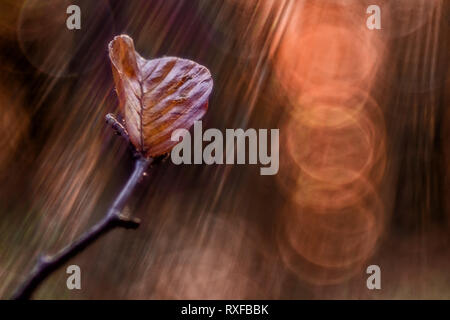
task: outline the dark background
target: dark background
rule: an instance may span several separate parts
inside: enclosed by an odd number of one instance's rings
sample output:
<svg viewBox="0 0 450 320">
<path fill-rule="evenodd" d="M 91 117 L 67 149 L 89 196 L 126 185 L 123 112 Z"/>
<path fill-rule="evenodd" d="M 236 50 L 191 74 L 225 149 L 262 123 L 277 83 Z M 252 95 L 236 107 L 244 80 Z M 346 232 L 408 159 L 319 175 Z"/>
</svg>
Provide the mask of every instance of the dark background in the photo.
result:
<svg viewBox="0 0 450 320">
<path fill-rule="evenodd" d="M 305 84 L 297 81 L 303 67 L 291 69 L 309 47 L 291 34 L 287 25 L 298 22 L 294 13 L 303 10 L 304 1 L 275 0 L 261 1 L 151 0 L 72 1 L 0 0 L 0 298 L 8 298 L 32 268 L 40 252 L 52 253 L 69 243 L 102 217 L 130 173 L 133 161 L 122 141 L 104 123 L 105 113 L 118 111 L 106 45 L 115 35 L 126 33 L 134 39 L 136 50 L 147 59 L 170 55 L 191 59 L 210 68 L 215 82 L 203 128 L 280 128 L 280 170 L 277 176 L 259 176 L 259 165 L 173 165 L 169 160 L 151 169 L 126 209 L 143 222 L 136 231 L 114 230 L 70 262 L 82 269 L 82 290 L 67 291 L 65 268 L 54 273 L 34 295 L 39 299 L 212 299 L 395 298 L 450 298 L 450 254 L 449 167 L 449 52 L 450 10 L 449 1 L 400 1 L 398 7 L 379 0 L 383 15 L 382 28 L 371 43 L 379 56 L 366 88 L 378 110 L 367 112 L 375 137 L 376 161 L 363 180 L 370 182 L 371 195 L 362 202 L 375 216 L 374 229 L 354 235 L 351 228 L 360 224 L 353 207 L 345 206 L 345 214 L 328 218 L 315 214 L 305 195 L 308 191 L 291 146 L 304 150 L 305 137 L 293 118 L 305 105 L 295 99 Z M 365 2 L 317 0 L 316 16 L 329 14 L 365 28 Z M 367 291 L 365 268 L 372 263 L 382 267 L 382 291 Z M 78 3 L 82 12 L 81 31 L 66 30 L 66 7 Z M 313 203 L 327 203 L 337 196 L 326 192 L 315 196 Z M 340 194 L 352 190 L 361 195 L 364 191 L 348 185 L 339 185 Z M 342 55 L 329 63 L 338 66 L 350 58 Z M 295 229 L 304 242 L 289 242 Z M 320 189 L 335 184 L 323 180 Z M 334 20 L 318 21 L 333 25 Z M 318 258 L 312 262 L 307 255 Z"/>
</svg>

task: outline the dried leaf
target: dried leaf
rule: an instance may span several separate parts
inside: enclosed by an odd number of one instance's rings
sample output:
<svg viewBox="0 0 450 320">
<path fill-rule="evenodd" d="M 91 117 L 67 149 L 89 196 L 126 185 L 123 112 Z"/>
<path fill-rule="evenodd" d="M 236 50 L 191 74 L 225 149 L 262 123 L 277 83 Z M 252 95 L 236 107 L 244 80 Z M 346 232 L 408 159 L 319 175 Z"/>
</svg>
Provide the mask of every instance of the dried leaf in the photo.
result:
<svg viewBox="0 0 450 320">
<path fill-rule="evenodd" d="M 177 142 L 170 139 L 172 132 L 177 129 L 182 128 L 189 129 L 195 121 L 201 119 L 206 112 L 208 105 L 208 98 L 211 92 L 213 85 L 211 74 L 207 68 L 193 61 L 174 57 L 166 57 L 150 60 L 143 59 L 135 50 L 133 41 L 128 35 L 121 35 L 114 38 L 109 45 L 109 53 L 121 111 L 124 115 L 125 125 L 131 141 L 138 151 L 147 157 L 155 157 L 169 152 Z"/>
</svg>

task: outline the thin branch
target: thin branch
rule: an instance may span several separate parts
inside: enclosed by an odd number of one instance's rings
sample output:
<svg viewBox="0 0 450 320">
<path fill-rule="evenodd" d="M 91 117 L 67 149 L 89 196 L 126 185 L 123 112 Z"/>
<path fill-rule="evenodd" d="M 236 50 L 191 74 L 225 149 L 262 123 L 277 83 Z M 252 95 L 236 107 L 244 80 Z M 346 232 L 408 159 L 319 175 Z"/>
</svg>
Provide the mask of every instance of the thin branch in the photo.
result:
<svg viewBox="0 0 450 320">
<path fill-rule="evenodd" d="M 113 114 L 110 113 L 105 116 L 105 119 L 108 125 L 109 125 L 115 130 L 116 134 L 122 136 L 128 143 L 129 141 L 129 137 L 128 133 L 126 129 L 117 119 Z"/>
<path fill-rule="evenodd" d="M 141 156 L 140 152 L 136 149 L 130 141 L 128 132 L 127 130 L 122 124 L 113 114 L 110 113 L 105 116 L 106 123 L 111 126 L 111 127 L 115 132 L 115 133 L 123 138 L 129 147 L 132 153 L 135 158 L 139 158 Z"/>
<path fill-rule="evenodd" d="M 134 229 L 138 227 L 140 222 L 139 219 L 126 217 L 121 213 L 125 206 L 129 198 L 148 166 L 153 162 L 153 158 L 147 158 L 139 156 L 136 161 L 133 173 L 115 200 L 103 219 L 86 232 L 77 240 L 63 249 L 53 256 L 41 256 L 38 260 L 38 262 L 26 280 L 18 290 L 13 295 L 12 299 L 29 299 L 35 290 L 49 275 L 85 249 L 102 235 L 115 228 L 120 227 L 128 229 Z M 111 115 L 106 115 L 107 122 L 128 141 L 128 135 L 124 127 Z"/>
</svg>

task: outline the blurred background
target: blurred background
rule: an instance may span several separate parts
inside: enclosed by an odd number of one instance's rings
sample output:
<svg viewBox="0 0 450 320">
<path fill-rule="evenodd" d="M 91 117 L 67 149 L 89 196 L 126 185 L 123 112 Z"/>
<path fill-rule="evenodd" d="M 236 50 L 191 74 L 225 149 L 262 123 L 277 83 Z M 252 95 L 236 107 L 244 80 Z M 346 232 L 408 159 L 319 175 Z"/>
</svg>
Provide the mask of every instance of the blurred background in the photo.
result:
<svg viewBox="0 0 450 320">
<path fill-rule="evenodd" d="M 116 35 L 126 33 L 134 39 L 136 50 L 147 59 L 169 55 L 192 59 L 209 68 L 215 81 L 203 128 L 280 128 L 280 170 L 276 176 L 259 176 L 259 165 L 173 165 L 169 160 L 151 169 L 125 209 L 143 221 L 138 230 L 113 230 L 69 263 L 81 266 L 81 290 L 67 290 L 65 266 L 46 280 L 33 296 L 39 299 L 426 299 L 450 299 L 450 58 L 450 0 L 133 0 L 45 0 L 0 0 L 0 298 L 8 298 L 30 271 L 41 253 L 53 253 L 67 245 L 102 217 L 131 172 L 134 163 L 124 144 L 105 124 L 104 115 L 119 111 L 106 44 Z M 372 264 L 380 265 L 382 290 L 366 289 L 366 267 Z M 81 7 L 81 30 L 66 29 L 66 8 L 73 3 Z M 368 30 L 366 8 L 373 3 L 381 6 L 381 30 Z"/>
</svg>

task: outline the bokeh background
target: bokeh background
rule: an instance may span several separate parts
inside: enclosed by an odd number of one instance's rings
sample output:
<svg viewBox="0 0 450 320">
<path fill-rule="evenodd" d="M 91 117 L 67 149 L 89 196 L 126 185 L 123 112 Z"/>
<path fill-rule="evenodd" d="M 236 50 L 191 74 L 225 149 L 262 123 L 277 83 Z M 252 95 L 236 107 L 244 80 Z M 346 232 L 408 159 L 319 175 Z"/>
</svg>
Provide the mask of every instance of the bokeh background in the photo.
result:
<svg viewBox="0 0 450 320">
<path fill-rule="evenodd" d="M 276 176 L 259 176 L 259 165 L 173 165 L 169 160 L 151 169 L 125 210 L 143 221 L 138 230 L 114 230 L 70 262 L 82 268 L 82 290 L 67 290 L 65 268 L 54 273 L 34 294 L 37 299 L 348 299 L 450 299 L 450 60 L 450 1 L 446 0 L 108 0 L 0 0 L 0 297 L 6 299 L 25 278 L 41 253 L 53 253 L 75 239 L 103 215 L 132 170 L 133 161 L 122 141 L 106 126 L 103 116 L 118 109 L 106 44 L 116 35 L 126 33 L 134 39 L 137 51 L 147 59 L 170 55 L 194 60 L 210 68 L 215 84 L 203 128 L 280 128 L 280 170 Z M 73 3 L 81 6 L 81 30 L 69 31 L 66 27 L 66 7 Z M 367 290 L 365 268 L 372 264 L 380 265 L 382 290 Z M 372 4 L 380 5 L 382 31 L 366 29 L 366 8 Z"/>
</svg>

